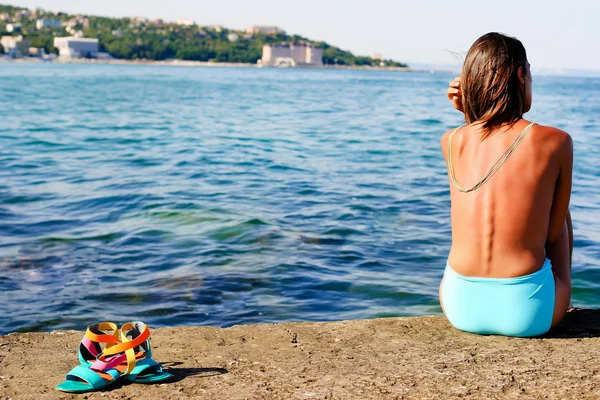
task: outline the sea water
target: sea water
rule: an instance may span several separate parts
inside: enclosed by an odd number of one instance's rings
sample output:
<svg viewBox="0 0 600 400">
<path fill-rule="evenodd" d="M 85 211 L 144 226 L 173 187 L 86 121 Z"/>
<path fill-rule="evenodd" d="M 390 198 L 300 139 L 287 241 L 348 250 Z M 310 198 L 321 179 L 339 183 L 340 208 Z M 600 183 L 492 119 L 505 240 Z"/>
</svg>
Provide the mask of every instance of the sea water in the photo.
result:
<svg viewBox="0 0 600 400">
<path fill-rule="evenodd" d="M 441 314 L 437 292 L 450 245 L 449 194 L 447 175 L 439 144 L 441 133 L 463 122 L 444 95 L 452 74 L 325 70 L 1 63 L 0 76 L 0 332 L 81 329 L 92 322 L 142 320 L 154 327 L 170 325 L 228 325 L 288 321 L 323 321 L 398 316 Z M 582 307 L 600 307 L 600 78 L 534 76 L 534 105 L 527 118 L 569 131 L 575 142 L 575 168 L 572 207 L 576 239 L 573 271 L 574 305 Z"/>
</svg>

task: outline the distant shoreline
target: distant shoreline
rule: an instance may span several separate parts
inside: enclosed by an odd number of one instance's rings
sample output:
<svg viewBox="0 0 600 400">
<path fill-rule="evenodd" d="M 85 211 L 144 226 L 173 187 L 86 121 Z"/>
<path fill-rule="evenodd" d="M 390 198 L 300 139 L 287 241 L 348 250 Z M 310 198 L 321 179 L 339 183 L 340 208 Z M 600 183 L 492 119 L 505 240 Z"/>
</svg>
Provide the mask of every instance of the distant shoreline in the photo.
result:
<svg viewBox="0 0 600 400">
<path fill-rule="evenodd" d="M 460 71 L 453 70 L 449 69 L 398 67 L 359 66 L 337 65 L 307 66 L 285 68 L 269 67 L 261 67 L 257 64 L 249 63 L 207 62 L 180 60 L 174 60 L 162 61 L 142 59 L 134 60 L 115 59 L 109 60 L 85 59 L 57 60 L 59 59 L 46 61 L 38 58 L 31 57 L 19 59 L 13 59 L 0 57 L 0 63 L 4 62 L 9 63 L 41 63 L 74 64 L 121 65 L 145 65 L 191 67 L 244 67 L 278 69 L 322 69 L 372 71 L 415 72 L 436 73 L 443 73 L 459 75 Z M 538 70 L 536 73 L 542 76 L 560 76 L 594 78 L 600 77 L 600 71 L 576 70 Z"/>
<path fill-rule="evenodd" d="M 0 62 L 30 63 L 83 64 L 116 65 L 141 65 L 164 66 L 195 67 L 242 67 L 265 68 L 274 68 L 276 67 L 262 67 L 256 64 L 246 63 L 212 62 L 191 61 L 183 60 L 174 60 L 162 61 L 142 59 L 136 60 L 111 59 L 109 60 L 87 59 L 75 59 L 63 60 L 57 59 L 50 61 L 29 57 L 31 58 L 15 59 L 0 58 Z M 321 66 L 312 66 L 285 68 L 276 68 L 278 69 L 327 69 L 350 70 L 379 71 L 410 72 L 428 72 L 424 70 L 407 67 L 386 67 L 364 66 L 332 65 L 323 65 Z M 443 71 L 434 71 L 438 73 Z"/>
</svg>

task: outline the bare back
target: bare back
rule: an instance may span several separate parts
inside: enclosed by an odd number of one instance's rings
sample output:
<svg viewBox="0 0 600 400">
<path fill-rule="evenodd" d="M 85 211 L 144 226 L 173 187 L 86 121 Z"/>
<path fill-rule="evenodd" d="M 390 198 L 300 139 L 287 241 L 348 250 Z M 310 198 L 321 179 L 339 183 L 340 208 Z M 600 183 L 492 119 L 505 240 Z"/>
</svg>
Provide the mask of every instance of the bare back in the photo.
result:
<svg viewBox="0 0 600 400">
<path fill-rule="evenodd" d="M 568 134 L 555 128 L 534 125 L 512 154 L 487 183 L 471 193 L 462 193 L 451 183 L 452 246 L 449 257 L 449 263 L 456 272 L 468 276 L 507 278 L 530 274 L 540 269 L 546 257 L 545 247 L 560 235 L 568 209 L 571 181 L 572 155 L 572 143 Z M 512 144 L 522 131 L 529 125 L 529 121 L 520 120 L 514 126 L 501 128 L 482 141 L 477 124 L 466 126 L 456 132 L 452 140 L 452 158 L 456 179 L 463 187 L 471 187 L 477 183 Z M 448 163 L 448 141 L 451 131 L 447 131 L 442 138 L 442 150 Z"/>
</svg>

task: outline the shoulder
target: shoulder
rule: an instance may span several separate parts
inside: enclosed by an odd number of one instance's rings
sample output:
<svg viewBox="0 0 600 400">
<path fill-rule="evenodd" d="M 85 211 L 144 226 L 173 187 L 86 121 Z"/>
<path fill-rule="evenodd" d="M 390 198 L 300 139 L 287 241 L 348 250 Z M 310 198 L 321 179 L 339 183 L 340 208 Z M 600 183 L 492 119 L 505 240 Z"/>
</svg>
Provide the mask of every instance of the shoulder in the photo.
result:
<svg viewBox="0 0 600 400">
<path fill-rule="evenodd" d="M 570 135 L 566 132 L 560 129 L 554 127 L 536 124 L 531 131 L 540 139 L 545 140 L 549 142 L 554 143 L 560 146 L 568 145 L 572 145 L 572 139 Z"/>
<path fill-rule="evenodd" d="M 573 152 L 573 141 L 571 136 L 566 132 L 560 129 L 554 127 L 541 125 L 537 124 L 532 129 L 532 135 L 536 140 L 541 142 L 546 147 L 558 152 Z"/>
<path fill-rule="evenodd" d="M 460 128 L 452 128 L 444 133 L 441 138 L 440 140 L 440 144 L 442 152 L 443 153 L 445 158 L 447 158 L 448 149 L 448 145 L 451 134 L 459 129 Z"/>
<path fill-rule="evenodd" d="M 570 135 L 566 132 L 560 129 L 549 126 L 537 125 L 532 130 L 532 135 L 536 143 L 536 147 L 539 149 L 546 149 L 549 158 L 554 159 L 562 168 L 571 169 L 573 164 L 573 141 Z"/>
</svg>

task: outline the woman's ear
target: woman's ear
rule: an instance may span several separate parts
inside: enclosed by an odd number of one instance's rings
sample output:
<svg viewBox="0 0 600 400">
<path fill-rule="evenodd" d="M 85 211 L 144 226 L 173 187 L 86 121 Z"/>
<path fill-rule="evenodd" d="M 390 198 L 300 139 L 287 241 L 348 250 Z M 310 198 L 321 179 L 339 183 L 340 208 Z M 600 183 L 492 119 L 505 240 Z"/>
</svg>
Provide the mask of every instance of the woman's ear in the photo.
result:
<svg viewBox="0 0 600 400">
<path fill-rule="evenodd" d="M 518 77 L 519 80 L 521 84 L 525 84 L 525 78 L 524 71 L 525 73 L 523 66 L 519 66 L 517 71 Z"/>
</svg>

